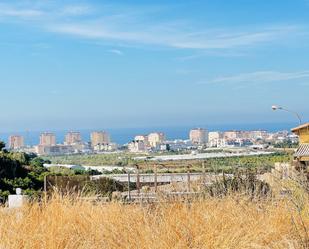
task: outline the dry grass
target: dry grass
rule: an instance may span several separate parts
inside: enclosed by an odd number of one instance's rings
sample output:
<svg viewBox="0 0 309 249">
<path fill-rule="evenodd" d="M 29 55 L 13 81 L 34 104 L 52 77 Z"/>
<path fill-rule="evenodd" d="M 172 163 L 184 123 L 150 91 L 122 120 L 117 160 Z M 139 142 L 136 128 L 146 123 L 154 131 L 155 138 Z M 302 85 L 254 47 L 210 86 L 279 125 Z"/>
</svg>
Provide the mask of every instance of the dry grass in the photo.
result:
<svg viewBox="0 0 309 249">
<path fill-rule="evenodd" d="M 222 199 L 216 198 L 198 201 L 190 204 L 186 203 L 171 203 L 144 205 L 125 205 L 117 203 L 112 203 L 105 205 L 96 205 L 86 202 L 73 200 L 69 198 L 62 198 L 58 197 L 53 198 L 47 205 L 32 204 L 19 211 L 9 211 L 0 210 L 0 249 L 23 248 L 123 248 L 220 248 L 307 248 L 306 241 L 307 236 L 305 228 L 309 225 L 308 208 L 309 204 L 297 210 L 294 204 L 288 200 L 255 202 L 250 201 L 243 197 L 226 197 Z"/>
</svg>

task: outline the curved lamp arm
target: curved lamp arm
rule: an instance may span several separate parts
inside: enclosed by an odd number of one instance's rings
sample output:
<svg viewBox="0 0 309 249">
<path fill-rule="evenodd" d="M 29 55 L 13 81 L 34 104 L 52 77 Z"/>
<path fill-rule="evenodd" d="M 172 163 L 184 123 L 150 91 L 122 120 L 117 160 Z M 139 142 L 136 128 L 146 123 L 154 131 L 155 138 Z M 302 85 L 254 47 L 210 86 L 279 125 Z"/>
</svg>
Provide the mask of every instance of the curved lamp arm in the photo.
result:
<svg viewBox="0 0 309 249">
<path fill-rule="evenodd" d="M 291 113 L 296 116 L 299 121 L 300 124 L 302 124 L 302 120 L 300 115 L 296 112 L 288 109 L 286 109 L 282 107 L 273 105 L 272 108 L 274 111 L 277 110 L 281 110 Z"/>
</svg>

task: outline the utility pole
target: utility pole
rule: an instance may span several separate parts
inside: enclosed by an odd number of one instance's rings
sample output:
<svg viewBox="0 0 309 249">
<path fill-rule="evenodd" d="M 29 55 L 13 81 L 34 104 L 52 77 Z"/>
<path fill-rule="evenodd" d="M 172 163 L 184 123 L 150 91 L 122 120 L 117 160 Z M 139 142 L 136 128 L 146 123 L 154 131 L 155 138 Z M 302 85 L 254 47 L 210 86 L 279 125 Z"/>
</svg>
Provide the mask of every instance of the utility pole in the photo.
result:
<svg viewBox="0 0 309 249">
<path fill-rule="evenodd" d="M 157 193 L 157 166 L 155 163 L 154 168 L 154 183 L 155 193 Z"/>
<path fill-rule="evenodd" d="M 44 175 L 44 200 L 45 198 L 44 202 L 45 200 L 45 206 L 47 203 L 47 177 L 48 176 Z"/>
<path fill-rule="evenodd" d="M 190 165 L 188 165 L 187 168 L 187 192 L 190 192 L 191 191 L 191 187 L 190 174 Z"/>
<path fill-rule="evenodd" d="M 139 165 L 136 165 L 137 170 L 136 179 L 136 184 L 138 196 L 140 196 L 140 178 L 139 169 Z"/>
<path fill-rule="evenodd" d="M 206 162 L 204 161 L 202 162 L 202 166 L 203 180 L 203 184 L 205 187 L 206 183 Z"/>
<path fill-rule="evenodd" d="M 130 171 L 128 171 L 128 199 L 130 203 L 131 201 L 131 196 L 130 181 Z"/>
<path fill-rule="evenodd" d="M 46 194 L 47 190 L 47 177 L 48 176 L 44 175 L 44 191 Z"/>
</svg>

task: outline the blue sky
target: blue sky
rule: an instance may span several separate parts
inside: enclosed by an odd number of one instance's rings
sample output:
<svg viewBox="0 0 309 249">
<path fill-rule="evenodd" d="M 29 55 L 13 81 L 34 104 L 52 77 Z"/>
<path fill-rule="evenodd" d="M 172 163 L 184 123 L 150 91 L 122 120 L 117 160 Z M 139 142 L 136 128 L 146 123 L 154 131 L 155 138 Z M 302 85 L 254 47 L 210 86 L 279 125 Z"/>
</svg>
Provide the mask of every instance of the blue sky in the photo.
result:
<svg viewBox="0 0 309 249">
<path fill-rule="evenodd" d="M 0 2 L 0 81 L 2 106 L 0 114 L 0 131 L 11 131 L 57 129 L 77 129 L 115 127 L 138 127 L 199 125 L 233 123 L 267 123 L 296 122 L 295 118 L 287 113 L 271 111 L 270 106 L 275 103 L 298 111 L 306 121 L 309 115 L 308 103 L 309 89 L 309 1 L 305 0 L 209 0 L 105 1 L 56 1 L 6 0 Z"/>
</svg>

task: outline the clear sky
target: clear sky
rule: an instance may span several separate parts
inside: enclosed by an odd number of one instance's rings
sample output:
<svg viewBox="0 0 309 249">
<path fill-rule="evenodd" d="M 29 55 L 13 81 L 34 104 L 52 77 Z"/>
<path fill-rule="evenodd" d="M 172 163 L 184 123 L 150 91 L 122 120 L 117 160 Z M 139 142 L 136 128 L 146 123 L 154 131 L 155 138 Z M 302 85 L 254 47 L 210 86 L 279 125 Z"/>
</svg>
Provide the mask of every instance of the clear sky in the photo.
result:
<svg viewBox="0 0 309 249">
<path fill-rule="evenodd" d="M 49 129 L 76 129 L 106 127 L 133 127 L 241 123 L 294 122 L 295 118 L 287 113 L 270 111 L 271 104 L 278 104 L 300 112 L 304 120 L 309 120 L 309 0 L 164 0 L 98 1 L 1 0 L 0 5 L 0 86 L 1 94 L 0 131 L 40 130 Z"/>
</svg>

